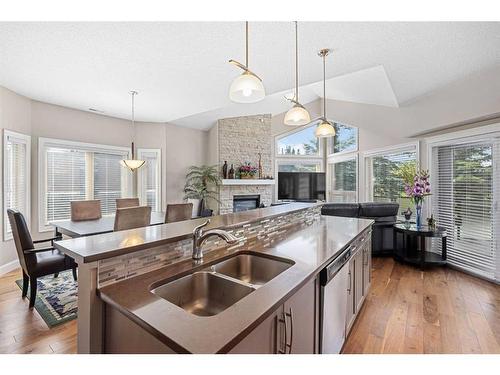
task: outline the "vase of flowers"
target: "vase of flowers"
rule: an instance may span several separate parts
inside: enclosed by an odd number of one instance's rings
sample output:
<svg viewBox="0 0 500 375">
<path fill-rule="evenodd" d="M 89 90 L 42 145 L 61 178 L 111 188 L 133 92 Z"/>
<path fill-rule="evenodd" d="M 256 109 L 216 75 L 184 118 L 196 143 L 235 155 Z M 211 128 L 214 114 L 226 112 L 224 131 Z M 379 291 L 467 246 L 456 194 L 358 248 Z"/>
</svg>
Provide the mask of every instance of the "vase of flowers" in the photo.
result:
<svg viewBox="0 0 500 375">
<path fill-rule="evenodd" d="M 255 178 L 255 176 L 258 170 L 258 168 L 253 166 L 249 163 L 247 162 L 239 167 L 239 175 L 241 179 L 251 179 Z"/>
<path fill-rule="evenodd" d="M 431 194 L 430 178 L 428 170 L 423 170 L 419 169 L 415 174 L 411 183 L 405 183 L 405 195 L 412 200 L 415 205 L 416 211 L 416 224 L 418 230 L 422 227 L 422 206 L 424 202 L 426 196 Z"/>
</svg>

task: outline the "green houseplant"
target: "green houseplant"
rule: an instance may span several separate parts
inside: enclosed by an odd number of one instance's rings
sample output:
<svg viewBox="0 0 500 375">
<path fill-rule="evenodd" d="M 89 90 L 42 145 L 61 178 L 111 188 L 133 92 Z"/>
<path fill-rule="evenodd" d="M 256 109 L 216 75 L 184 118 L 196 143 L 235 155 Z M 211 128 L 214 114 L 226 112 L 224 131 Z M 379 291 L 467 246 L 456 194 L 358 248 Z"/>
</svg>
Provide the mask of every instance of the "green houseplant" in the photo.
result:
<svg viewBox="0 0 500 375">
<path fill-rule="evenodd" d="M 210 199 L 220 203 L 217 197 L 218 195 L 217 189 L 221 182 L 217 165 L 210 166 L 206 165 L 200 166 L 189 166 L 184 189 L 185 194 L 184 199 L 196 199 L 200 201 L 200 210 L 199 214 L 202 216 L 207 211 L 206 202 Z"/>
</svg>

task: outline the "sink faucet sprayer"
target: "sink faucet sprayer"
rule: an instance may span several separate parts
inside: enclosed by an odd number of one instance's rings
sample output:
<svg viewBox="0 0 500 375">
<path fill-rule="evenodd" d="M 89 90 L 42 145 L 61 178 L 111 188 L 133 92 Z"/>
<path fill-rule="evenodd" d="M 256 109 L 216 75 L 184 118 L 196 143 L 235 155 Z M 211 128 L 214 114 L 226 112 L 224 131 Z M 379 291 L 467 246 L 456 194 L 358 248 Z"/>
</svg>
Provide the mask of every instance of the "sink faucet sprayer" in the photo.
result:
<svg viewBox="0 0 500 375">
<path fill-rule="evenodd" d="M 206 222 L 194 228 L 193 233 L 193 247 L 192 258 L 195 260 L 201 260 L 203 257 L 203 252 L 201 248 L 203 244 L 209 237 L 213 236 L 217 236 L 225 240 L 229 244 L 233 244 L 238 242 L 238 238 L 226 231 L 218 229 L 213 229 L 203 233 L 203 228 L 210 223 L 210 218 Z"/>
</svg>

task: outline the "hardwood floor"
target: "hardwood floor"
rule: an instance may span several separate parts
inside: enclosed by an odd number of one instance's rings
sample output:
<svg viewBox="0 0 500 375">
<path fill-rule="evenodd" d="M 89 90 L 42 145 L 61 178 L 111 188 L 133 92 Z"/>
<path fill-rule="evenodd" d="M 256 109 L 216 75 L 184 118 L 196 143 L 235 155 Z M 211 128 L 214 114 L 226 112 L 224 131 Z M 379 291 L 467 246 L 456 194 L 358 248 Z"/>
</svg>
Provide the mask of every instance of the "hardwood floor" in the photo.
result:
<svg viewBox="0 0 500 375">
<path fill-rule="evenodd" d="M 76 320 L 71 321 L 51 329 L 50 330 L 46 324 L 35 309 L 31 310 L 28 309 L 28 299 L 22 299 L 19 287 L 15 284 L 15 280 L 22 278 L 20 269 L 0 277 L 0 353 L 40 353 L 44 354 L 55 353 L 76 353 L 76 341 L 77 329 Z"/>
<path fill-rule="evenodd" d="M 423 272 L 415 268 L 395 262 L 390 258 L 373 258 L 373 276 L 371 290 L 344 346 L 343 353 L 500 353 L 500 286 L 488 282 L 448 268 L 436 268 Z"/>
<path fill-rule="evenodd" d="M 373 278 L 370 292 L 345 344 L 343 353 L 500 353 L 500 286 L 473 277 L 448 268 L 438 268 L 423 272 L 412 267 L 395 263 L 391 258 L 373 258 Z M 28 299 L 21 299 L 21 292 L 14 281 L 21 277 L 20 269 L 0 277 L 0 353 L 76 353 L 76 342 L 77 326 L 75 320 L 54 328 L 50 330 L 35 309 L 28 310 Z"/>
</svg>

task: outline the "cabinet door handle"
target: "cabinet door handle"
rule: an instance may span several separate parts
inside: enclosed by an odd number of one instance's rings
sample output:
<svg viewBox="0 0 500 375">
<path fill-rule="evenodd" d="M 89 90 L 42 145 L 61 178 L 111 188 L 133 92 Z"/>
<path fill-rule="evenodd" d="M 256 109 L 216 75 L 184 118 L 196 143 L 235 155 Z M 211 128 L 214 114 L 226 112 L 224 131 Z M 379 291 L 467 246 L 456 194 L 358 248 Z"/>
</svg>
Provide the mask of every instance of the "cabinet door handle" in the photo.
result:
<svg viewBox="0 0 500 375">
<path fill-rule="evenodd" d="M 347 290 L 350 295 L 351 293 L 351 289 L 352 281 L 351 272 L 350 269 L 348 275 L 349 279 L 348 284 L 348 288 Z"/>
<path fill-rule="evenodd" d="M 278 353 L 281 354 L 286 354 L 287 344 L 287 322 L 286 317 L 284 312 L 282 312 L 282 319 L 281 317 L 278 321 L 281 323 L 283 323 L 284 329 L 284 343 L 281 342 L 281 334 L 280 337 L 280 348 L 278 349 Z"/>
<path fill-rule="evenodd" d="M 286 350 L 287 346 L 289 350 L 288 354 L 291 354 L 292 350 L 293 340 L 293 312 L 291 307 L 290 306 L 289 313 L 285 313 L 285 320 L 287 316 L 288 317 L 290 318 L 290 341 L 288 344 L 285 340 L 285 352 Z"/>
<path fill-rule="evenodd" d="M 364 265 L 367 266 L 368 266 L 369 260 L 369 254 L 368 249 L 365 249 L 364 254 Z"/>
</svg>

